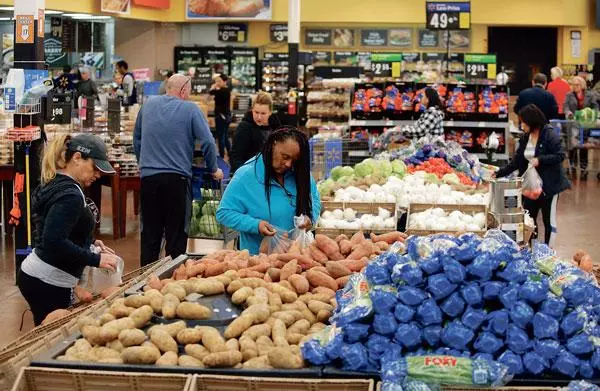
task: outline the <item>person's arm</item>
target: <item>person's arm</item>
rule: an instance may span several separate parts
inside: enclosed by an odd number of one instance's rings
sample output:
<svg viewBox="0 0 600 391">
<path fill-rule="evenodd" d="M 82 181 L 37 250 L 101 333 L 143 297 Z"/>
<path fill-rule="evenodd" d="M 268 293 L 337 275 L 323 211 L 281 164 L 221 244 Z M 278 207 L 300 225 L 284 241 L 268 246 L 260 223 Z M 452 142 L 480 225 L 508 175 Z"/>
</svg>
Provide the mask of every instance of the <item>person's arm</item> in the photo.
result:
<svg viewBox="0 0 600 391">
<path fill-rule="evenodd" d="M 314 179 L 311 174 L 310 182 L 311 181 L 312 208 L 312 224 L 314 228 L 317 223 L 320 216 L 321 210 L 321 206 L 320 195 L 318 191 L 316 183 Z"/>
<path fill-rule="evenodd" d="M 417 121 L 415 125 L 415 129 L 414 134 L 417 138 L 420 138 L 430 134 L 435 135 L 436 124 L 437 122 L 437 118 L 436 114 L 428 110 L 423 113 Z"/>
<path fill-rule="evenodd" d="M 206 165 L 210 173 L 214 173 L 218 170 L 217 161 L 217 151 L 214 138 L 210 132 L 210 128 L 203 114 L 198 107 L 192 104 L 194 107 L 190 108 L 193 110 L 192 119 L 192 130 L 195 139 L 200 141 L 201 150 L 203 154 Z"/>
<path fill-rule="evenodd" d="M 251 129 L 249 129 L 245 122 L 241 122 L 238 126 L 235 133 L 231 152 L 230 157 L 231 171 L 234 172 L 248 160 L 251 156 L 247 156 L 248 147 L 251 142 Z"/>
<path fill-rule="evenodd" d="M 139 111 L 136 120 L 133 137 L 134 151 L 137 161 L 139 164 L 140 158 L 141 149 L 142 129 L 142 115 L 143 109 Z"/>
<path fill-rule="evenodd" d="M 250 180 L 257 180 L 253 178 L 248 178 L 253 174 L 253 170 L 242 177 L 238 176 L 234 176 L 230 183 L 226 188 L 216 213 L 216 218 L 219 223 L 231 229 L 241 232 L 252 234 L 259 234 L 259 228 L 260 220 L 249 215 L 250 210 L 246 205 L 247 198 L 245 195 L 247 189 L 245 181 Z"/>
<path fill-rule="evenodd" d="M 553 130 L 551 129 L 547 129 L 547 139 L 545 143 L 546 153 L 537 157 L 540 166 L 553 165 L 559 164 L 563 162 L 565 158 L 565 155 L 560 138 L 554 134 L 552 134 Z"/>
<path fill-rule="evenodd" d="M 524 138 L 521 138 L 519 145 L 510 161 L 506 166 L 499 169 L 496 173 L 496 177 L 499 178 L 506 176 L 517 170 L 518 170 L 522 159 L 524 159 L 524 149 L 527 143 L 525 142 Z"/>
<path fill-rule="evenodd" d="M 519 114 L 519 112 L 521 109 L 523 105 L 522 92 L 518 97 L 514 107 L 514 112 L 517 114 Z"/>
<path fill-rule="evenodd" d="M 123 81 L 122 82 L 124 86 L 123 90 L 124 90 L 126 98 L 127 97 L 129 97 L 133 95 L 133 89 L 135 81 L 131 75 L 127 75 L 123 77 Z"/>
<path fill-rule="evenodd" d="M 97 96 L 98 95 L 98 91 L 96 83 L 92 80 L 91 83 L 91 87 L 93 96 Z"/>
<path fill-rule="evenodd" d="M 69 237 L 72 232 L 84 209 L 81 197 L 77 195 L 68 195 L 62 197 L 51 206 L 47 214 L 45 221 L 41 239 L 44 250 L 52 253 L 61 259 L 66 263 L 99 267 L 100 261 L 100 255 L 92 253 L 89 247 L 81 247 L 72 242 Z"/>
<path fill-rule="evenodd" d="M 567 118 L 574 114 L 575 110 L 576 112 L 577 104 L 576 99 L 573 94 L 569 93 L 570 94 L 567 94 L 563 108 L 563 112 Z M 571 99 L 575 98 L 575 100 Z"/>
</svg>

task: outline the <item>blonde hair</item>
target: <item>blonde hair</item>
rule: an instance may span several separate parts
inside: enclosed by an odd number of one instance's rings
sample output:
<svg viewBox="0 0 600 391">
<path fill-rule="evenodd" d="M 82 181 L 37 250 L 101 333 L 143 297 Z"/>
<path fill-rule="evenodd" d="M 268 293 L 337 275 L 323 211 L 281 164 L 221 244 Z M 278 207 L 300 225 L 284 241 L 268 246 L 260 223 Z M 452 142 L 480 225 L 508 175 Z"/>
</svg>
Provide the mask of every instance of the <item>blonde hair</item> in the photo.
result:
<svg viewBox="0 0 600 391">
<path fill-rule="evenodd" d="M 266 105 L 268 106 L 270 111 L 272 111 L 273 107 L 273 101 L 271 95 L 267 92 L 263 91 L 259 91 L 256 96 L 253 103 L 253 107 L 258 104 L 262 105 Z"/>
<path fill-rule="evenodd" d="M 67 163 L 71 158 L 71 154 L 67 155 L 67 144 L 71 137 L 70 135 L 61 135 L 56 137 L 46 146 L 42 160 L 41 169 L 41 180 L 42 184 L 46 184 L 56 177 L 57 170 L 65 168 Z"/>
<path fill-rule="evenodd" d="M 587 84 L 584 78 L 583 78 L 579 76 L 576 76 L 572 78 L 571 81 L 572 84 L 577 83 L 581 86 L 583 90 L 587 89 Z"/>
<path fill-rule="evenodd" d="M 551 77 L 553 80 L 558 78 L 562 78 L 564 73 L 563 74 L 563 70 L 559 67 L 558 66 L 551 68 Z"/>
</svg>

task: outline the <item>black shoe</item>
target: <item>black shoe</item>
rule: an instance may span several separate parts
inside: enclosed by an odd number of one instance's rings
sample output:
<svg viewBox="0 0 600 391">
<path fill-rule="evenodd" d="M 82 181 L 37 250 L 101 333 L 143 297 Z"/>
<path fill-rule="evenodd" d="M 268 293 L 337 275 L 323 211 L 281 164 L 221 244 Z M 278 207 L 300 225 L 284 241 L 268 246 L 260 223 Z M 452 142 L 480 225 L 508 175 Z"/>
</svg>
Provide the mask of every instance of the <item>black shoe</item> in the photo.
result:
<svg viewBox="0 0 600 391">
<path fill-rule="evenodd" d="M 580 175 L 580 180 L 587 180 L 588 174 L 588 172 L 582 170 L 581 174 Z"/>
</svg>

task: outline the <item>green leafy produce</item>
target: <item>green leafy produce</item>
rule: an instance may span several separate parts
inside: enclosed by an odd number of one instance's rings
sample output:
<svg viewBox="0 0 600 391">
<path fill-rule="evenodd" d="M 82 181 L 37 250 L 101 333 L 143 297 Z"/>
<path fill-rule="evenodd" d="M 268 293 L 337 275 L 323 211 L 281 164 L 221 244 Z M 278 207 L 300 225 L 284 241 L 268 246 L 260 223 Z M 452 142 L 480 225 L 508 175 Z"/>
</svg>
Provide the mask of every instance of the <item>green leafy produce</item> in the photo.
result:
<svg viewBox="0 0 600 391">
<path fill-rule="evenodd" d="M 597 112 L 594 110 L 590 108 L 585 108 L 581 110 L 580 110 L 575 113 L 575 120 L 581 123 L 591 123 L 596 122 L 597 118 Z"/>
<path fill-rule="evenodd" d="M 387 179 L 388 177 L 392 175 L 393 171 L 393 168 L 391 163 L 387 160 L 376 160 L 375 163 L 378 168 L 375 172 L 377 174 L 382 177 Z"/>
<path fill-rule="evenodd" d="M 201 209 L 202 207 L 200 202 L 196 201 L 194 201 L 192 205 L 192 215 L 193 217 L 198 216 L 201 214 Z"/>
<path fill-rule="evenodd" d="M 343 177 L 350 176 L 354 175 L 354 171 L 352 167 L 346 166 L 337 166 L 332 169 L 330 175 L 332 180 L 336 181 Z"/>
<path fill-rule="evenodd" d="M 356 176 L 360 178 L 363 178 L 369 175 L 373 174 L 373 165 L 367 162 L 368 159 L 364 161 L 355 165 L 355 167 L 354 171 Z"/>
<path fill-rule="evenodd" d="M 216 215 L 216 212 L 219 206 L 219 201 L 211 200 L 205 203 L 202 207 L 201 212 L 202 210 L 202 215 L 212 215 L 212 216 Z"/>
<path fill-rule="evenodd" d="M 447 184 L 452 185 L 460 185 L 460 178 L 454 173 L 450 173 L 452 174 L 446 174 L 442 177 L 442 181 Z"/>
<path fill-rule="evenodd" d="M 334 180 L 330 178 L 322 182 L 317 185 L 317 188 L 321 197 L 325 197 L 331 195 L 333 191 L 333 187 L 335 186 L 335 182 Z"/>
<path fill-rule="evenodd" d="M 401 160 L 394 160 L 391 162 L 392 168 L 392 170 L 394 174 L 403 174 L 406 172 L 407 168 L 405 163 Z"/>
<path fill-rule="evenodd" d="M 203 234 L 210 236 L 215 236 L 219 235 L 220 231 L 220 226 L 216 219 L 216 217 L 212 215 L 205 215 L 200 218 L 199 223 L 199 231 Z"/>
<path fill-rule="evenodd" d="M 429 183 L 438 184 L 440 183 L 440 181 L 436 174 L 431 173 L 427 173 L 425 176 L 425 181 Z"/>
<path fill-rule="evenodd" d="M 335 183 L 338 185 L 345 188 L 346 187 L 354 185 L 355 179 L 355 177 L 353 176 L 345 176 L 341 178 Z"/>
</svg>

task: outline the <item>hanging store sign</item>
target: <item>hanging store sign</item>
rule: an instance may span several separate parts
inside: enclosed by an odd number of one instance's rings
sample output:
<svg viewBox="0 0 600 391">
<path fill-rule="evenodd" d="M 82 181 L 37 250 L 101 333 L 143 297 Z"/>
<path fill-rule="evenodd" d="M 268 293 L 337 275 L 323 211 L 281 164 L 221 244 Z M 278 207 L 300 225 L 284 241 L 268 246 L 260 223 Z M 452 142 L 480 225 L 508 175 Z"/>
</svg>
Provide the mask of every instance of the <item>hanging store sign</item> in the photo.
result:
<svg viewBox="0 0 600 391">
<path fill-rule="evenodd" d="M 496 65 L 496 54 L 465 54 L 464 58 L 465 70 L 465 75 L 467 79 L 495 79 L 497 70 Z"/>
<path fill-rule="evenodd" d="M 270 41 L 274 43 L 282 43 L 287 42 L 288 38 L 288 28 L 287 24 L 271 24 L 270 27 Z"/>
<path fill-rule="evenodd" d="M 15 44 L 30 44 L 34 43 L 34 20 L 33 15 L 15 15 L 15 24 L 16 28 L 15 37 Z"/>
<path fill-rule="evenodd" d="M 164 9 L 169 9 L 170 7 L 170 0 L 133 0 L 134 5 L 138 6 L 142 6 L 151 8 Z"/>
<path fill-rule="evenodd" d="M 38 23 L 37 36 L 40 38 L 44 38 L 45 30 L 45 13 L 44 9 L 39 8 L 41 9 L 38 9 Z"/>
<path fill-rule="evenodd" d="M 53 38 L 51 34 L 47 34 L 44 40 L 44 46 L 45 62 L 51 67 L 57 67 L 66 65 L 66 53 L 63 53 L 62 48 L 62 43 L 59 39 Z"/>
<path fill-rule="evenodd" d="M 341 51 L 339 52 L 334 52 L 334 64 L 337 65 L 349 66 L 353 66 L 357 64 L 357 57 L 356 52 Z"/>
<path fill-rule="evenodd" d="M 373 47 L 388 46 L 388 31 L 383 29 L 362 29 L 361 32 L 361 46 Z"/>
<path fill-rule="evenodd" d="M 447 30 L 470 29 L 470 2 L 450 2 L 428 1 L 426 3 L 426 28 L 432 30 Z"/>
<path fill-rule="evenodd" d="M 371 56 L 371 71 L 375 77 L 400 77 L 401 71 L 401 65 L 403 57 L 401 53 L 373 53 Z"/>
<path fill-rule="evenodd" d="M 435 31 L 424 29 L 419 29 L 419 48 L 427 49 L 434 48 L 439 48 L 439 35 L 437 31 Z"/>
<path fill-rule="evenodd" d="M 130 0 L 101 0 L 101 10 L 102 12 L 122 14 L 130 14 Z"/>
<path fill-rule="evenodd" d="M 304 39 L 305 37 L 305 45 L 314 46 L 330 46 L 332 42 L 332 31 L 325 29 L 306 29 Z"/>
<path fill-rule="evenodd" d="M 46 119 L 47 123 L 54 124 L 71 124 L 71 114 L 73 105 L 72 94 L 67 93 L 65 94 L 48 94 L 47 102 Z"/>
<path fill-rule="evenodd" d="M 233 24 L 231 23 L 219 23 L 218 28 L 218 40 L 224 42 L 247 42 L 248 25 L 244 23 L 237 23 Z"/>
</svg>

